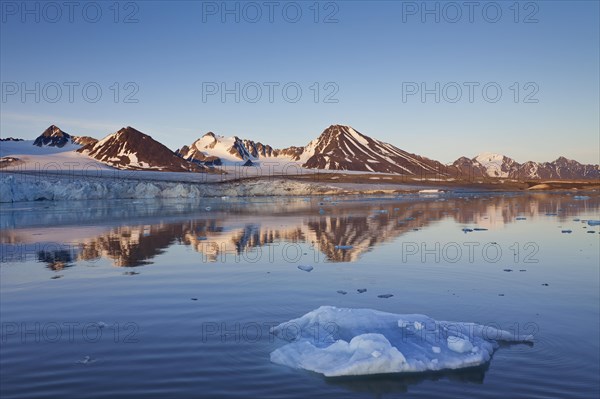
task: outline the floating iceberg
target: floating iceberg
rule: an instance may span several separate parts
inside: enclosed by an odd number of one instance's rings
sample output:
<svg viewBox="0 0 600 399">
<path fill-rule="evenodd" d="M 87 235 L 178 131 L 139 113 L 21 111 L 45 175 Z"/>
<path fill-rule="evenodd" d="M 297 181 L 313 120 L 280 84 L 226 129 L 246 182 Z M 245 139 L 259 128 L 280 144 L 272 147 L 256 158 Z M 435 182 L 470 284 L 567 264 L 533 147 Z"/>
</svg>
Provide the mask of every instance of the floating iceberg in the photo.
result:
<svg viewBox="0 0 600 399">
<path fill-rule="evenodd" d="M 270 329 L 274 335 L 289 342 L 271 353 L 270 360 L 277 364 L 320 373 L 328 377 L 408 372 L 418 372 L 471 367 L 484 364 L 489 361 L 499 342 L 533 342 L 533 336 L 518 335 L 491 327 L 472 323 L 437 321 L 425 315 L 413 314 L 405 315 L 389 313 L 368 309 L 352 309 L 323 306 L 299 318 L 281 324 Z"/>
</svg>

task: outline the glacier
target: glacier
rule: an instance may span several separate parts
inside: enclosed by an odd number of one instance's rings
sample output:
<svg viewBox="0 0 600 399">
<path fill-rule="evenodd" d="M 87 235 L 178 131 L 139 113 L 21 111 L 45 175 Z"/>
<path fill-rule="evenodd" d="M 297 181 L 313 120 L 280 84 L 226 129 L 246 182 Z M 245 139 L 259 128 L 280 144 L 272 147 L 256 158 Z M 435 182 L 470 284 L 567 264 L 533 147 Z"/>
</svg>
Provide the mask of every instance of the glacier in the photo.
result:
<svg viewBox="0 0 600 399">
<path fill-rule="evenodd" d="M 66 176 L 40 178 L 34 175 L 10 174 L 11 175 L 0 174 L 0 203 L 46 200 L 50 201 L 73 200 L 126 199 L 172 198 L 230 197 L 249 196 L 277 196 L 331 194 L 341 192 L 339 188 L 316 183 L 302 182 L 275 178 L 243 182 L 223 182 L 203 183 L 133 179 L 91 178 L 77 178 Z"/>
<path fill-rule="evenodd" d="M 272 328 L 271 333 L 288 343 L 270 353 L 270 360 L 274 363 L 298 369 L 303 369 L 333 377 L 395 373 L 436 371 L 480 366 L 490 361 L 493 353 L 499 346 L 499 342 L 525 343 L 534 341 L 533 335 L 516 335 L 507 331 L 474 323 L 438 321 L 422 314 L 395 314 L 369 309 L 338 308 L 331 306 L 322 306 L 298 318 L 282 323 Z"/>
</svg>

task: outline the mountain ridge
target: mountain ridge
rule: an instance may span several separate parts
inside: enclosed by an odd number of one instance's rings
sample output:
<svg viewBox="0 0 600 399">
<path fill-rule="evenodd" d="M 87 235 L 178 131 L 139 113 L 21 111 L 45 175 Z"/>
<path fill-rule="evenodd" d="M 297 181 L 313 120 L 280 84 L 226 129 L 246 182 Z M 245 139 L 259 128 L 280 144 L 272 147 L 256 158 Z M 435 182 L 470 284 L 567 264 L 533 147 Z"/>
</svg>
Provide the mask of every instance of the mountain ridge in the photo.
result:
<svg viewBox="0 0 600 399">
<path fill-rule="evenodd" d="M 128 126 L 100 140 L 85 136 L 72 136 L 54 125 L 49 126 L 33 143 L 37 146 L 61 147 L 69 143 L 81 145 L 78 151 L 110 166 L 123 169 L 178 171 L 204 171 L 208 168 L 230 164 L 245 166 L 257 166 L 263 161 L 275 160 L 293 162 L 307 169 L 383 173 L 425 177 L 440 177 L 466 179 L 473 178 L 498 178 L 522 180 L 533 179 L 600 179 L 600 166 L 580 163 L 562 156 L 551 162 L 540 162 L 528 161 L 520 163 L 505 155 L 485 151 L 472 158 L 462 156 L 449 165 L 426 157 L 410 153 L 392 145 L 363 134 L 348 125 L 335 124 L 329 126 L 316 138 L 304 146 L 294 146 L 278 149 L 261 142 L 235 136 L 227 137 L 208 132 L 190 144 L 173 151 L 144 133 Z"/>
<path fill-rule="evenodd" d="M 457 168 L 460 172 L 476 177 L 482 176 L 487 177 L 507 178 L 519 180 L 534 179 L 600 179 L 600 169 L 599 165 L 583 164 L 575 160 L 570 160 L 563 156 L 559 156 L 556 160 L 548 162 L 541 162 L 527 161 L 523 163 L 518 163 L 513 159 L 504 155 L 500 154 L 485 152 L 478 155 L 471 159 L 464 157 L 457 159 L 452 165 Z"/>
</svg>

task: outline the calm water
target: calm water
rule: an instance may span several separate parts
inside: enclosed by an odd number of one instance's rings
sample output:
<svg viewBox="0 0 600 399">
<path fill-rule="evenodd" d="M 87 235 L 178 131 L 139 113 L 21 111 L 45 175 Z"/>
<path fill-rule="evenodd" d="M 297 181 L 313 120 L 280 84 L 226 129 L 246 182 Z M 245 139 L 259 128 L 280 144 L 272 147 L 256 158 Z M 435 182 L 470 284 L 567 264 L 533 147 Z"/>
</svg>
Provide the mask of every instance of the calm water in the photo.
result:
<svg viewBox="0 0 600 399">
<path fill-rule="evenodd" d="M 1 207 L 0 314 L 1 318 L 0 397 L 7 398 L 186 397 L 295 397 L 360 398 L 367 397 L 590 398 L 600 396 L 600 286 L 599 278 L 600 226 L 589 226 L 581 220 L 600 219 L 600 196 L 581 199 L 565 194 L 474 194 L 443 197 L 296 199 L 219 199 L 201 202 L 173 201 L 123 201 L 15 204 Z M 487 367 L 444 373 L 335 379 L 270 363 L 269 353 L 284 344 L 269 334 L 269 326 L 295 318 L 324 304 L 342 307 L 369 308 L 398 313 L 423 313 L 439 320 L 471 321 L 535 335 L 535 344 L 500 347 Z M 312 272 L 299 271 L 297 265 L 312 265 Z M 336 250 L 335 245 L 353 245 L 353 249 Z M 394 294 L 388 299 L 377 298 L 382 294 Z M 462 232 L 476 227 L 488 230 Z"/>
</svg>

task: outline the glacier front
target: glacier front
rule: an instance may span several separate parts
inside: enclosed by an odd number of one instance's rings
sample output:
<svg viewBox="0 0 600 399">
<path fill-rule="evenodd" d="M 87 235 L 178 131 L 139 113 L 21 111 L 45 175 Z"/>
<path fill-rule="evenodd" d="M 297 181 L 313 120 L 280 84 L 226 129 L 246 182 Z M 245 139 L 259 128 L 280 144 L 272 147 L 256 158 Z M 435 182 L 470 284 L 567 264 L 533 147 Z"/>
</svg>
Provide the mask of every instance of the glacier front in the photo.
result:
<svg viewBox="0 0 600 399">
<path fill-rule="evenodd" d="M 500 342 L 533 342 L 533 335 L 518 335 L 492 327 L 473 323 L 437 321 L 427 316 L 418 314 L 396 314 L 367 309 L 353 309 L 322 306 L 298 318 L 281 324 L 270 329 L 274 335 L 289 342 L 271 353 L 270 358 L 272 362 L 294 368 L 303 369 L 322 374 L 327 377 L 432 371 L 473 367 L 487 363 Z"/>
</svg>

